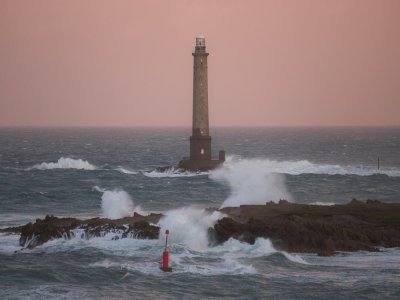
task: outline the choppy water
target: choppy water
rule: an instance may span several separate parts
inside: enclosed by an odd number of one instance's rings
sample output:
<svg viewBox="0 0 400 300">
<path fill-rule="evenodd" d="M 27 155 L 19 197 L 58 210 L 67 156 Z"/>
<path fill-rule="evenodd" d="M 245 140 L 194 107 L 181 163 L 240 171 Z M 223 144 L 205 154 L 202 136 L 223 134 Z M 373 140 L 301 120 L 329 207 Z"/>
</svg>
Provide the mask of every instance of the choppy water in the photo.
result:
<svg viewBox="0 0 400 300">
<path fill-rule="evenodd" d="M 353 197 L 363 200 L 374 199 L 391 202 L 400 202 L 400 128 L 326 128 L 216 129 L 212 130 L 214 150 L 225 149 L 229 156 L 224 168 L 208 174 L 161 174 L 148 171 L 155 167 L 174 164 L 188 153 L 189 129 L 4 129 L 0 130 L 0 227 L 19 225 L 49 214 L 85 218 L 107 214 L 124 214 L 133 208 L 137 211 L 162 211 L 168 216 L 159 222 L 162 227 L 171 229 L 171 262 L 174 272 L 170 274 L 160 272 L 159 266 L 163 243 L 163 236 L 157 241 L 128 239 L 112 240 L 115 234 L 89 239 L 55 240 L 33 250 L 14 253 L 18 248 L 18 237 L 0 234 L 0 298 L 192 298 L 217 297 L 334 299 L 363 298 L 400 298 L 400 249 L 385 249 L 380 253 L 343 253 L 333 257 L 319 257 L 309 254 L 289 254 L 276 251 L 267 239 L 259 239 L 254 246 L 231 240 L 220 247 L 208 248 L 205 232 L 219 216 L 206 217 L 201 208 L 248 203 L 263 203 L 284 198 L 295 202 L 328 204 L 348 202 Z M 380 160 L 379 171 L 377 165 L 378 156 Z M 110 208 L 107 203 L 118 207 Z"/>
</svg>

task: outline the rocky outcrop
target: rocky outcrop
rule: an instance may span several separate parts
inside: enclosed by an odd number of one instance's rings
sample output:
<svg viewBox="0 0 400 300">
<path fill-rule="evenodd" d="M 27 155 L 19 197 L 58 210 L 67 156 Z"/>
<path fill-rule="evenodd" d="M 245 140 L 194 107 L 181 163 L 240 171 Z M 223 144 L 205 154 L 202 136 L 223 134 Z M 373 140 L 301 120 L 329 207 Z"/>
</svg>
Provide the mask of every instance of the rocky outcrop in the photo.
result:
<svg viewBox="0 0 400 300">
<path fill-rule="evenodd" d="M 378 251 L 378 246 L 389 247 L 400 247 L 400 204 L 386 204 L 371 200 L 366 203 L 353 199 L 349 204 L 345 205 L 324 206 L 293 204 L 284 201 L 279 204 L 268 203 L 264 206 L 242 206 L 238 208 L 226 208 L 221 211 L 231 216 L 220 220 L 209 231 L 210 243 L 214 244 L 220 244 L 231 238 L 253 244 L 257 237 L 269 238 L 276 248 L 290 252 L 309 252 L 321 255 L 331 255 L 338 251 L 356 251 L 360 250 L 371 251 Z"/>
<path fill-rule="evenodd" d="M 110 233 L 114 233 L 117 235 L 112 239 L 126 238 L 128 237 L 140 239 L 158 239 L 159 233 L 159 227 L 149 223 L 157 223 L 162 214 L 151 214 L 147 216 L 142 216 L 136 213 L 133 217 L 129 217 L 116 220 L 105 219 L 101 218 L 94 218 L 86 220 L 81 220 L 74 218 L 60 218 L 48 215 L 43 219 L 37 219 L 35 223 L 29 223 L 23 226 L 4 229 L 1 232 L 20 233 L 20 238 L 19 242 L 22 247 L 32 249 L 49 241 L 49 240 L 61 238 L 68 239 L 75 237 L 76 229 L 83 229 L 80 238 L 98 237 Z"/>
<path fill-rule="evenodd" d="M 65 237 L 63 238 L 69 239 L 75 235 L 70 231 L 78 227 L 79 223 L 79 219 L 69 218 L 64 218 L 60 219 L 52 216 L 47 215 L 43 220 L 37 219 L 35 223 L 29 223 L 21 228 L 21 236 L 19 242 L 21 246 L 31 249 L 48 241 L 52 239 L 60 238 Z"/>
<path fill-rule="evenodd" d="M 337 251 L 378 251 L 378 247 L 400 247 L 400 204 L 388 203 L 382 203 L 376 200 L 368 200 L 364 202 L 354 199 L 350 203 L 343 205 L 326 206 L 297 204 L 282 200 L 278 204 L 270 202 L 265 205 L 243 205 L 239 207 L 229 207 L 218 210 L 210 208 L 208 212 L 220 211 L 226 216 L 218 221 L 208 232 L 210 245 L 218 245 L 232 238 L 248 243 L 253 244 L 258 237 L 269 238 L 272 242 L 275 248 L 291 252 L 302 252 L 317 253 L 321 255 L 332 255 Z M 23 226 L 0 229 L 0 232 L 6 232 L 20 234 L 20 245 L 31 249 L 53 239 L 62 238 L 69 239 L 73 237 L 79 232 L 79 238 L 87 238 L 103 236 L 110 233 L 115 233 L 113 239 L 127 238 L 150 239 L 158 239 L 160 228 L 152 224 L 157 224 L 162 214 L 151 214 L 147 216 L 136 214 L 134 216 L 115 220 L 96 218 L 81 220 L 73 218 L 59 218 L 52 216 L 47 216 L 43 219 L 37 219 L 35 223 L 29 223 Z"/>
</svg>

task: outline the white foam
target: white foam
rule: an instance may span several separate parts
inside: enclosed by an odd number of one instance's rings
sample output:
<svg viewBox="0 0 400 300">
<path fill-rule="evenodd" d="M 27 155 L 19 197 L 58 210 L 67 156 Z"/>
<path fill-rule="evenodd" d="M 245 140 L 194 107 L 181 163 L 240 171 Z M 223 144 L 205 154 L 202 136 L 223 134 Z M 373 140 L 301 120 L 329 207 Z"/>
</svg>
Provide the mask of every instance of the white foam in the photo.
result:
<svg viewBox="0 0 400 300">
<path fill-rule="evenodd" d="M 285 174 L 295 175 L 306 174 L 351 175 L 368 176 L 378 174 L 384 174 L 390 176 L 400 176 L 400 170 L 396 169 L 383 169 L 377 170 L 373 168 L 367 168 L 352 166 L 345 166 L 313 163 L 307 160 L 289 161 L 280 161 L 256 158 L 250 159 L 242 159 L 237 156 L 227 156 L 226 162 L 219 168 L 210 172 L 209 177 L 214 180 L 226 183 L 231 187 L 231 194 L 224 202 L 221 207 L 232 206 L 238 206 L 242 204 L 263 204 L 269 201 L 277 202 L 281 199 L 285 199 L 289 201 L 293 201 L 292 197 L 285 185 Z M 327 204 L 318 202 L 317 205 L 332 205 L 331 203 Z"/>
<path fill-rule="evenodd" d="M 80 159 L 75 159 L 66 157 L 62 157 L 56 162 L 50 162 L 48 163 L 44 162 L 40 164 L 37 164 L 30 168 L 29 168 L 25 170 L 30 170 L 34 169 L 41 170 L 62 169 L 76 169 L 91 170 L 95 170 L 97 166 L 91 165 L 88 161 Z"/>
<path fill-rule="evenodd" d="M 157 171 L 156 170 L 143 172 L 143 175 L 153 178 L 159 178 L 178 177 L 188 177 L 199 176 L 203 176 L 208 174 L 208 172 L 194 172 L 184 171 L 180 169 L 173 168 L 169 168 L 169 169 L 163 172 Z"/>
<path fill-rule="evenodd" d="M 103 193 L 107 190 L 106 189 L 96 185 L 97 186 L 93 186 L 92 189 L 94 191 L 101 192 L 99 193 Z"/>
<path fill-rule="evenodd" d="M 135 208 L 133 201 L 127 192 L 120 190 L 116 190 L 112 191 L 105 191 L 102 196 L 102 202 L 101 206 L 104 217 L 111 219 L 117 219 L 125 217 L 133 216 L 134 212 L 143 214 L 143 213 L 139 206 Z"/>
<path fill-rule="evenodd" d="M 184 245 L 196 251 L 205 251 L 208 247 L 207 229 L 215 224 L 217 220 L 223 217 L 223 214 L 216 211 L 209 213 L 205 210 L 192 207 L 184 207 L 179 209 L 167 211 L 164 217 L 161 218 L 158 224 L 161 227 L 160 232 L 160 241 L 164 241 L 165 237 L 165 230 L 169 229 L 171 233 L 169 238 L 170 238 L 171 243 L 176 243 Z"/>
<path fill-rule="evenodd" d="M 236 257 L 236 258 L 249 257 L 257 257 L 268 256 L 272 254 L 278 252 L 273 246 L 269 239 L 257 238 L 253 246 L 247 243 L 238 241 L 238 240 L 231 238 L 223 244 L 219 246 L 209 249 L 210 252 L 218 252 L 227 253 Z"/>
<path fill-rule="evenodd" d="M 153 248 L 159 252 L 163 245 L 160 245 L 158 240 L 137 239 L 131 238 L 122 238 L 122 232 L 109 232 L 99 237 L 91 237 L 88 239 L 85 238 L 84 229 L 74 229 L 73 232 L 75 236 L 69 240 L 65 239 L 57 239 L 51 240 L 44 244 L 30 251 L 53 253 L 62 252 L 87 248 L 95 248 L 103 251 L 107 251 L 116 256 L 128 257 L 135 256 L 147 256 L 149 252 L 153 252 Z M 117 235 L 120 239 L 114 240 L 114 239 Z"/>
<path fill-rule="evenodd" d="M 329 164 L 323 164 L 313 163 L 307 160 L 280 161 L 260 158 L 248 159 L 242 159 L 238 156 L 231 155 L 227 157 L 224 166 L 229 168 L 241 162 L 250 164 L 261 168 L 270 173 L 277 173 L 293 175 L 308 174 L 317 174 L 340 175 L 351 175 L 368 176 L 378 174 L 382 174 L 394 177 L 400 177 L 400 170 L 395 168 L 382 168 L 378 170 L 374 167 L 352 166 L 345 166 Z"/>
<path fill-rule="evenodd" d="M 115 169 L 115 170 L 120 172 L 124 174 L 132 174 L 130 175 L 138 174 L 138 172 L 136 171 L 132 171 L 122 167 L 119 167 Z"/>
<path fill-rule="evenodd" d="M 316 202 L 310 203 L 310 205 L 314 205 L 325 206 L 331 206 L 337 204 L 333 202 L 322 202 L 318 201 Z"/>
<path fill-rule="evenodd" d="M 257 159 L 233 159 L 231 156 L 223 166 L 210 172 L 210 178 L 217 181 L 221 181 L 227 183 L 231 189 L 231 194 L 223 203 L 221 207 L 234 206 L 238 206 L 244 204 L 264 204 L 268 201 L 272 201 L 277 202 L 281 199 L 285 199 L 291 201 L 292 197 L 286 188 L 284 175 L 275 173 L 268 167 L 270 161 L 265 161 Z"/>
<path fill-rule="evenodd" d="M 200 256 L 194 258 L 191 262 L 186 262 L 185 260 L 177 261 L 172 256 L 171 263 L 174 267 L 174 273 L 188 273 L 199 274 L 203 276 L 228 275 L 257 274 L 258 273 L 256 269 L 251 265 L 245 264 L 234 258 L 228 256 L 217 259 L 214 258 L 213 262 L 208 262 Z"/>
<path fill-rule="evenodd" d="M 225 253 L 229 256 L 237 258 L 251 258 L 268 256 L 275 253 L 280 253 L 284 255 L 288 259 L 296 263 L 309 264 L 297 254 L 290 254 L 284 251 L 279 251 L 275 249 L 269 239 L 261 238 L 257 238 L 253 246 L 247 243 L 241 242 L 235 239 L 231 238 L 222 245 L 218 246 L 214 248 L 210 248 L 210 253 L 215 251 Z"/>
</svg>

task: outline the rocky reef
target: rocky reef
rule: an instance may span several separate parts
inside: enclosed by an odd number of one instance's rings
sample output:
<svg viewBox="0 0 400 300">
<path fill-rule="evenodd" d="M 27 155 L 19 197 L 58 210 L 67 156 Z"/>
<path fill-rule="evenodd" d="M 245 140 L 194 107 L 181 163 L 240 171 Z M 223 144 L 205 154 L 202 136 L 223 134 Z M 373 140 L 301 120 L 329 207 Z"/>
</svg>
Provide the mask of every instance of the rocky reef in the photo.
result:
<svg viewBox="0 0 400 300">
<path fill-rule="evenodd" d="M 19 243 L 21 247 L 32 249 L 45 243 L 50 240 L 59 238 L 70 239 L 76 236 L 76 229 L 81 229 L 80 234 L 80 238 L 88 239 L 92 237 L 98 237 L 110 233 L 116 233 L 114 239 L 119 239 L 119 234 L 123 238 L 128 237 L 142 239 L 158 239 L 159 233 L 159 227 L 150 223 L 157 223 L 162 214 L 151 214 L 147 216 L 143 216 L 135 213 L 134 217 L 128 217 L 120 219 L 114 220 L 103 218 L 94 218 L 86 220 L 81 220 L 74 218 L 60 218 L 48 215 L 43 219 L 37 219 L 35 223 L 29 223 L 23 226 L 17 227 L 12 227 L 0 230 L 0 232 L 6 232 L 14 234 L 20 234 L 20 238 Z"/>
<path fill-rule="evenodd" d="M 332 255 L 337 251 L 379 251 L 377 247 L 400 247 L 400 204 L 384 203 L 369 200 L 365 203 L 354 199 L 350 203 L 343 205 L 335 205 L 329 206 L 294 204 L 283 200 L 279 204 L 271 203 L 264 205 L 245 205 L 234 208 L 225 208 L 220 211 L 230 216 L 219 220 L 214 227 L 209 229 L 209 239 L 214 244 L 221 244 L 230 238 L 234 238 L 252 244 L 257 237 L 270 238 L 275 248 L 289 252 L 316 253 L 320 255 Z"/>
<path fill-rule="evenodd" d="M 400 247 L 400 204 L 390 203 L 384 203 L 374 200 L 363 202 L 353 199 L 349 204 L 327 206 L 298 204 L 281 200 L 278 204 L 270 202 L 263 205 L 243 205 L 239 207 L 229 207 L 218 210 L 227 217 L 217 220 L 215 226 L 208 229 L 208 234 L 210 246 L 221 244 L 231 238 L 253 244 L 258 237 L 269 238 L 273 244 L 275 248 L 289 252 L 316 253 L 320 255 L 334 255 L 336 251 L 379 251 L 379 247 Z M 79 232 L 80 238 L 86 239 L 112 233 L 116 234 L 112 239 L 127 238 L 150 239 L 158 239 L 160 228 L 155 225 L 163 215 L 153 214 L 143 216 L 135 213 L 134 216 L 115 220 L 96 218 L 81 220 L 74 218 L 59 218 L 47 215 L 44 219 L 37 219 L 35 223 L 29 223 L 23 226 L 7 228 L 0 231 L 12 234 L 20 234 L 20 245 L 29 249 L 39 246 L 50 240 L 59 238 L 70 239 Z M 210 212 L 217 210 L 210 208 Z"/>
</svg>

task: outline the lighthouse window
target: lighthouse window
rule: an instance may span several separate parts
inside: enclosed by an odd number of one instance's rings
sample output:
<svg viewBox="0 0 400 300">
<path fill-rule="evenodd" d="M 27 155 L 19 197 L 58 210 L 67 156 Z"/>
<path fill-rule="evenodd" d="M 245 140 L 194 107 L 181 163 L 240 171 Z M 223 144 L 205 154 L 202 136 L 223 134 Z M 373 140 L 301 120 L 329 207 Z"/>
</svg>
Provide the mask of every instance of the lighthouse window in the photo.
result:
<svg viewBox="0 0 400 300">
<path fill-rule="evenodd" d="M 201 155 L 204 155 L 204 149 L 201 149 Z"/>
</svg>

